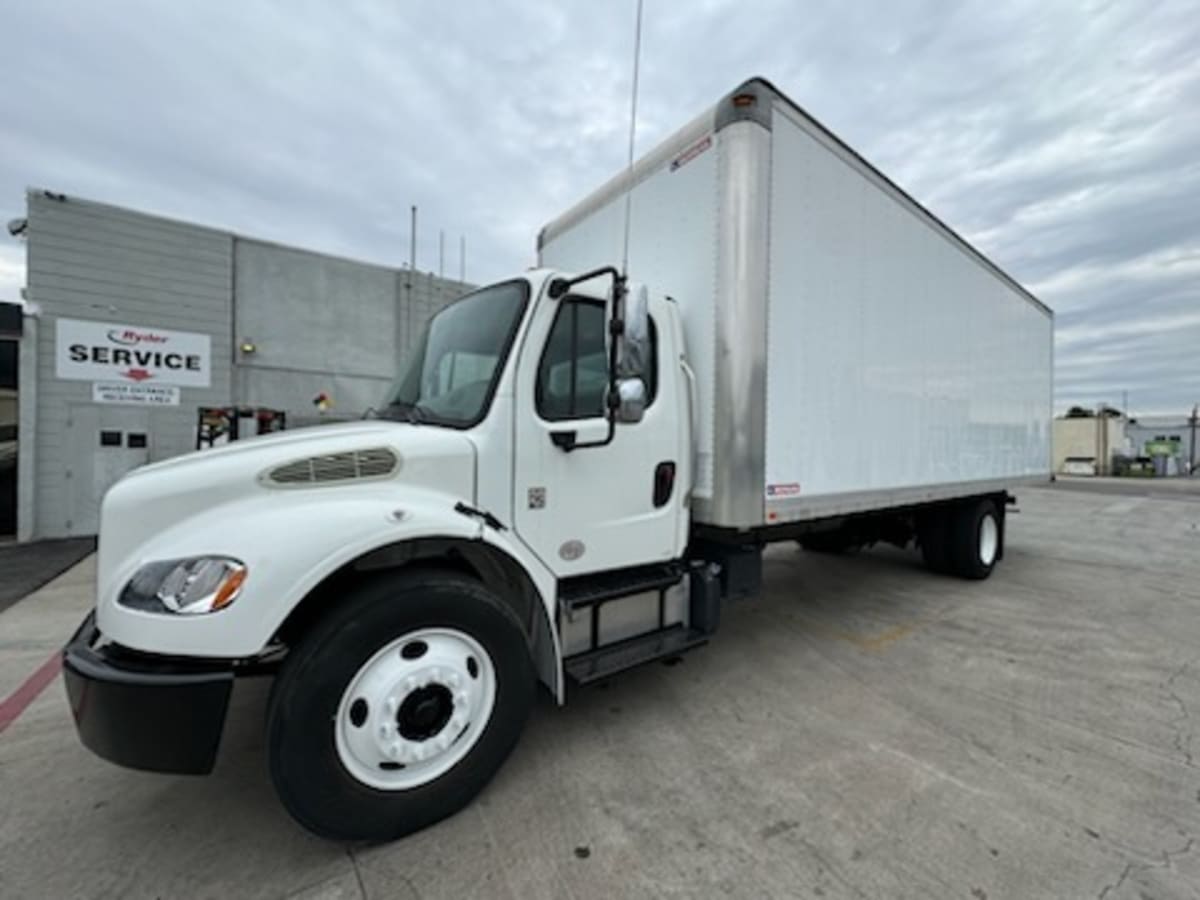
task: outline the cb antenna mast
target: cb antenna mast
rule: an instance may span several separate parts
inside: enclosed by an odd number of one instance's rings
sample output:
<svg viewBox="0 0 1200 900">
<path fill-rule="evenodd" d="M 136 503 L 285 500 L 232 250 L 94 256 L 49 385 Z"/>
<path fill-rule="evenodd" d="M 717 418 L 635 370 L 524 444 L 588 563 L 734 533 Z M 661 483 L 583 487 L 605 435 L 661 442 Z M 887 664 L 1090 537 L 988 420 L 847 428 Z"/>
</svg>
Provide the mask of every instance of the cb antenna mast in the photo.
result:
<svg viewBox="0 0 1200 900">
<path fill-rule="evenodd" d="M 625 194 L 623 251 L 621 272 L 623 276 L 628 275 L 629 246 L 630 240 L 632 195 L 633 191 L 632 174 L 634 162 L 639 78 L 639 71 L 642 25 L 643 0 L 637 0 L 632 85 L 631 106 L 627 165 L 628 183 Z"/>
</svg>

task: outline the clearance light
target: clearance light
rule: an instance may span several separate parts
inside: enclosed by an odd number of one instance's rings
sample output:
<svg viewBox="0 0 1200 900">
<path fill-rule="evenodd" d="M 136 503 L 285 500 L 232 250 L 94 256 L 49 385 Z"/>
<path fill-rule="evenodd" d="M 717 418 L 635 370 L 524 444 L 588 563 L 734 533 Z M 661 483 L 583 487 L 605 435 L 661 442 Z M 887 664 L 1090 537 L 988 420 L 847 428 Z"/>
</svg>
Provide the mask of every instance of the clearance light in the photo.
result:
<svg viewBox="0 0 1200 900">
<path fill-rule="evenodd" d="M 747 107 L 755 105 L 757 99 L 755 95 L 747 93 L 735 95 L 732 99 L 732 104 L 736 107 Z"/>
</svg>

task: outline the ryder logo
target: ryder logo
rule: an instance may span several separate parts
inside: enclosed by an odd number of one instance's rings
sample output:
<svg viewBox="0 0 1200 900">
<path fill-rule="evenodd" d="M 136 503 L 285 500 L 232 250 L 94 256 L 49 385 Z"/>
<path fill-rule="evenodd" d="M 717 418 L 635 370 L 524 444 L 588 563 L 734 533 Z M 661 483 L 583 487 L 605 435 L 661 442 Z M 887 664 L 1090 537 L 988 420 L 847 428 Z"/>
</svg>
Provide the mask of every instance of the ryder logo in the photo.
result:
<svg viewBox="0 0 1200 900">
<path fill-rule="evenodd" d="M 164 344 L 169 340 L 166 336 L 147 331 L 139 331 L 132 329 L 113 329 L 108 331 L 108 339 L 114 343 L 124 346 L 136 346 L 140 344 Z"/>
</svg>

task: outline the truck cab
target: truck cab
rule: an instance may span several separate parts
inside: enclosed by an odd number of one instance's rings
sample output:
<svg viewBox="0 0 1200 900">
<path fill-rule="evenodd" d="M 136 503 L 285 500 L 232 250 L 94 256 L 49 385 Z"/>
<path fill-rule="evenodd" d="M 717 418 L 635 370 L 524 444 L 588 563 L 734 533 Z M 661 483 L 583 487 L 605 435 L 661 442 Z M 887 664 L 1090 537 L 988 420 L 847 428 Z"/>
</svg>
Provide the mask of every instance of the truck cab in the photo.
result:
<svg viewBox="0 0 1200 900">
<path fill-rule="evenodd" d="M 702 643 L 714 626 L 711 570 L 686 565 L 693 395 L 677 305 L 606 269 L 578 276 L 538 270 L 471 293 L 437 313 L 373 421 L 284 432 L 143 467 L 120 482 L 105 497 L 101 519 L 97 607 L 65 650 L 65 676 L 79 733 L 91 749 L 117 763 L 150 770 L 204 773 L 212 769 L 235 676 L 275 674 L 267 727 L 272 776 L 286 806 L 310 830 L 335 838 L 392 838 L 434 821 L 466 802 L 502 762 L 518 736 L 539 680 L 563 703 L 569 678 L 583 682 Z"/>
</svg>

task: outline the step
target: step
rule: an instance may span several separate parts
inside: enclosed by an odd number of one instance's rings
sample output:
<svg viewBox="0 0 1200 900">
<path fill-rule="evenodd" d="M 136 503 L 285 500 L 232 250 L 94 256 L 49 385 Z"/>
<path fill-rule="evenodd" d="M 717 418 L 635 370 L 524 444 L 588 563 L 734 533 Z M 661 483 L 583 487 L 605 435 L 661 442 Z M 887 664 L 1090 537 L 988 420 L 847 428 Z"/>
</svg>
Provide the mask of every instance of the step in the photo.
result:
<svg viewBox="0 0 1200 900">
<path fill-rule="evenodd" d="M 559 589 L 559 597 L 562 608 L 569 612 L 603 603 L 609 600 L 645 592 L 668 589 L 680 582 L 685 570 L 681 564 L 673 562 L 641 566 L 636 568 L 576 577 L 562 580 Z"/>
<path fill-rule="evenodd" d="M 702 632 L 690 629 L 683 625 L 674 626 L 632 638 L 569 658 L 564 663 L 568 676 L 576 683 L 581 685 L 596 681 L 618 672 L 655 660 L 674 656 L 707 642 L 708 636 Z"/>
</svg>

